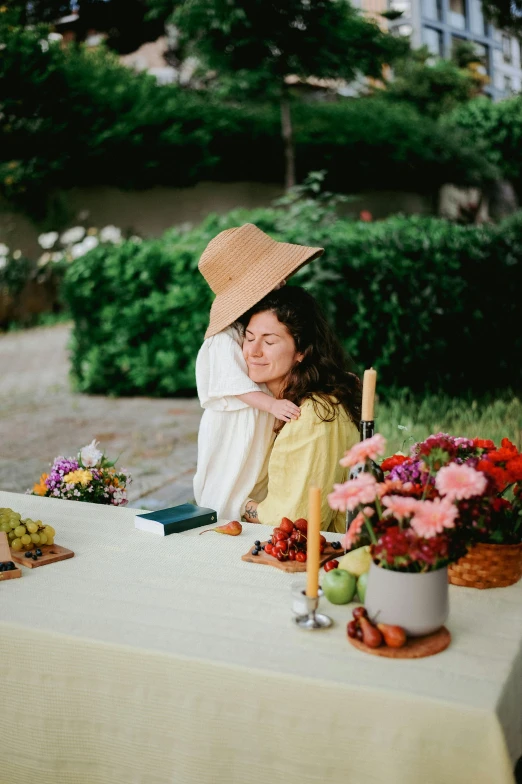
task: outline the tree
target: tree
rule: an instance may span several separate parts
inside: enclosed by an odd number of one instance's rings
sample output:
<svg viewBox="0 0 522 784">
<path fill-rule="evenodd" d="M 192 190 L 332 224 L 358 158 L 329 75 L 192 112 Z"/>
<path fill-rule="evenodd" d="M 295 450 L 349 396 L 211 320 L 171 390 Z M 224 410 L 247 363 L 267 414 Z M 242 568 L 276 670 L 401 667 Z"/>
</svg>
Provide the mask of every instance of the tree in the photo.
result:
<svg viewBox="0 0 522 784">
<path fill-rule="evenodd" d="M 290 91 L 285 80 L 287 76 L 330 78 L 350 80 L 361 74 L 377 79 L 381 78 L 383 67 L 405 52 L 408 44 L 383 32 L 375 22 L 366 18 L 346 0 L 228 0 L 182 0 L 170 3 L 173 12 L 171 19 L 180 31 L 180 46 L 197 56 L 208 68 L 215 69 L 220 77 L 233 79 L 239 92 L 238 84 L 280 102 L 281 130 L 285 154 L 285 183 L 287 188 L 295 186 L 295 158 L 292 123 Z M 165 11 L 167 0 L 147 0 L 152 11 Z"/>
<path fill-rule="evenodd" d="M 482 5 L 485 16 L 499 28 L 507 31 L 520 38 L 522 37 L 522 0 L 482 0 Z"/>
<path fill-rule="evenodd" d="M 430 63 L 431 54 L 425 46 L 413 52 L 407 57 L 398 61 L 394 69 L 394 77 L 382 92 L 384 98 L 397 102 L 406 102 L 414 105 L 422 114 L 436 117 L 453 110 L 458 106 L 477 96 L 489 79 L 480 73 L 480 61 L 474 50 L 469 48 L 467 42 L 462 42 L 465 48 L 455 50 L 454 61 L 440 59 Z"/>
</svg>

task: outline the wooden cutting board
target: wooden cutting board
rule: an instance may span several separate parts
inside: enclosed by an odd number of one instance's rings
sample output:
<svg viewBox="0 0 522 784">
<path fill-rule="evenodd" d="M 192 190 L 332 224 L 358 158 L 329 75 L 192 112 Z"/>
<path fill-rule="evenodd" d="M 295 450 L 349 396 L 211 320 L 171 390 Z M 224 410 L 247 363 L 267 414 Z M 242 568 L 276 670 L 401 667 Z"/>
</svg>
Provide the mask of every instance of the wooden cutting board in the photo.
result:
<svg viewBox="0 0 522 784">
<path fill-rule="evenodd" d="M 445 626 L 432 634 L 421 637 L 408 638 L 406 644 L 400 648 L 393 648 L 383 645 L 377 648 L 371 648 L 358 639 L 347 637 L 350 643 L 359 650 L 372 655 L 397 659 L 403 659 L 422 658 L 436 654 L 446 649 L 449 645 L 451 641 L 451 634 Z"/>
<path fill-rule="evenodd" d="M 279 561 L 272 555 L 266 554 L 264 550 L 260 551 L 259 555 L 255 556 L 252 555 L 253 545 L 246 554 L 242 556 L 242 560 L 248 562 L 271 566 L 290 573 L 305 572 L 307 567 L 306 562 L 288 561 Z M 324 565 L 327 561 L 334 559 L 338 559 L 344 555 L 344 551 L 341 547 L 338 551 L 333 548 L 328 542 L 320 559 L 320 566 Z M 265 545 L 266 541 L 260 544 Z"/>
<path fill-rule="evenodd" d="M 0 532 L 0 562 L 5 562 L 14 561 L 11 554 L 7 534 L 4 532 Z M 22 573 L 20 569 L 14 568 L 16 569 L 6 572 L 0 572 L 0 581 L 4 581 L 21 577 Z"/>
<path fill-rule="evenodd" d="M 11 560 L 30 568 L 36 568 L 41 566 L 71 558 L 74 556 L 74 552 L 61 546 L 53 544 L 54 545 L 38 545 L 39 549 L 42 551 L 42 555 L 35 561 L 31 558 L 25 558 L 25 551 L 11 552 Z"/>
</svg>

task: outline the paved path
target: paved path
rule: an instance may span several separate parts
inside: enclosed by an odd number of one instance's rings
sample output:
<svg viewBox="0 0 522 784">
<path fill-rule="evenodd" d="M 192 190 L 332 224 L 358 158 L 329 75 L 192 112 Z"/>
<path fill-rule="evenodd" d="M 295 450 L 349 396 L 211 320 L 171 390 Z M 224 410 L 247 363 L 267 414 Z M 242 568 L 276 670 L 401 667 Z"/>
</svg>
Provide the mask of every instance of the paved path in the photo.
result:
<svg viewBox="0 0 522 784">
<path fill-rule="evenodd" d="M 192 478 L 195 472 L 198 428 L 201 411 L 197 399 L 110 398 L 72 393 L 68 380 L 67 344 L 70 325 L 60 325 L 0 335 L 0 490 L 24 493 L 48 467 L 56 455 L 74 456 L 81 447 L 95 438 L 99 440 L 107 455 L 112 458 L 121 453 L 119 465 L 130 469 L 133 479 L 129 492 L 131 505 L 152 509 L 164 507 L 192 499 Z"/>
</svg>

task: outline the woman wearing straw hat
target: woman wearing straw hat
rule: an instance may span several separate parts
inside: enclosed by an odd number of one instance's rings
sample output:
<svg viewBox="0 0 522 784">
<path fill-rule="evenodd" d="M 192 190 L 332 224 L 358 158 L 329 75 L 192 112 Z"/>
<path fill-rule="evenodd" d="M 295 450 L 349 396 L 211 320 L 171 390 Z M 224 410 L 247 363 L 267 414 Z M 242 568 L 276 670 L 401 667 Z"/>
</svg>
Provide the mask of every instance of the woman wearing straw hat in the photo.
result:
<svg viewBox="0 0 522 784">
<path fill-rule="evenodd" d="M 307 262 L 323 254 L 323 249 L 277 242 L 251 223 L 240 227 L 223 231 L 209 243 L 199 262 L 199 269 L 216 296 L 211 308 L 209 325 L 196 362 L 196 379 L 199 398 L 204 411 L 198 437 L 198 462 L 194 485 L 194 493 L 197 504 L 217 510 L 219 518 L 238 519 L 244 501 L 256 483 L 273 440 L 275 418 L 284 423 L 300 417 L 300 409 L 295 402 L 273 397 L 265 385 L 257 383 L 249 377 L 246 363 L 242 353 L 243 332 L 237 320 L 270 292 L 280 287 L 288 277 Z"/>
<path fill-rule="evenodd" d="M 308 516 L 308 489 L 314 483 L 325 489 L 346 480 L 348 470 L 339 464 L 340 455 L 358 441 L 357 424 L 360 418 L 360 381 L 349 369 L 344 352 L 312 296 L 299 287 L 288 287 L 270 294 L 255 306 L 241 319 L 245 329 L 243 352 L 251 379 L 259 384 L 265 383 L 275 398 L 285 398 L 300 406 L 300 418 L 276 424 L 277 437 L 269 455 L 268 463 L 257 485 L 243 505 L 244 520 L 277 526 L 284 515 L 293 520 Z M 345 530 L 344 514 L 331 510 L 323 492 L 322 529 L 340 532 Z"/>
</svg>

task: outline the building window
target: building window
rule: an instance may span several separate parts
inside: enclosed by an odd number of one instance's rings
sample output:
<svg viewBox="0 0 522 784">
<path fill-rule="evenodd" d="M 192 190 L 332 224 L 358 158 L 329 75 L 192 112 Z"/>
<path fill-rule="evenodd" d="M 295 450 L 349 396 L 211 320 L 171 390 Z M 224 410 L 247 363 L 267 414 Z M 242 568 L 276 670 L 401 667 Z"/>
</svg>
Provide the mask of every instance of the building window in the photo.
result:
<svg viewBox="0 0 522 784">
<path fill-rule="evenodd" d="M 449 0 L 449 15 L 448 20 L 450 26 L 456 29 L 466 29 L 466 13 L 465 0 Z"/>
<path fill-rule="evenodd" d="M 470 28 L 473 33 L 480 36 L 487 36 L 488 31 L 487 24 L 483 14 L 481 0 L 469 0 L 470 16 Z"/>
<path fill-rule="evenodd" d="M 508 64 L 512 64 L 512 42 L 510 36 L 506 35 L 507 34 L 502 34 L 501 40 L 502 50 L 502 55 L 504 63 Z"/>
<path fill-rule="evenodd" d="M 423 42 L 427 47 L 429 49 L 430 53 L 438 57 L 443 57 L 443 39 L 442 32 L 425 26 L 422 31 L 422 38 Z"/>
<path fill-rule="evenodd" d="M 509 95 L 510 95 L 514 92 L 513 89 L 513 83 L 511 77 L 507 75 L 504 75 L 504 92 Z"/>
<path fill-rule="evenodd" d="M 442 21 L 442 0 L 422 0 L 422 5 L 423 15 L 428 19 L 436 21 Z"/>
</svg>

